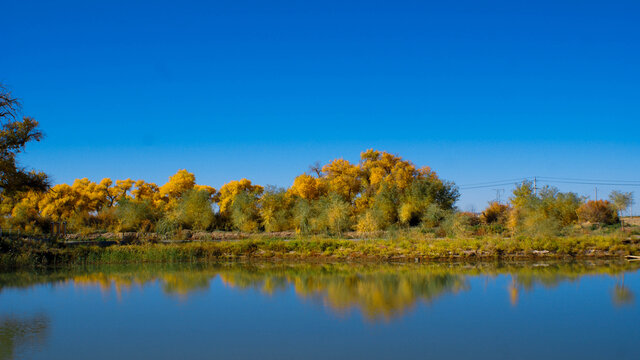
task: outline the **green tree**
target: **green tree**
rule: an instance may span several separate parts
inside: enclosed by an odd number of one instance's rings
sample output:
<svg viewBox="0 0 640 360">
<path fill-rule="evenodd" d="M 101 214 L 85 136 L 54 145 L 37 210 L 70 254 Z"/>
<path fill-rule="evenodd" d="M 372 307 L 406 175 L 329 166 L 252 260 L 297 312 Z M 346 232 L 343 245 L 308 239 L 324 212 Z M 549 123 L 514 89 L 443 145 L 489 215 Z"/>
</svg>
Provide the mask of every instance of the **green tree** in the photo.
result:
<svg viewBox="0 0 640 360">
<path fill-rule="evenodd" d="M 253 232 L 259 230 L 260 220 L 259 212 L 257 204 L 258 200 L 256 191 L 241 191 L 234 196 L 229 207 L 230 213 L 230 219 L 233 227 L 241 231 L 248 232 Z"/>
<path fill-rule="evenodd" d="M 118 222 L 118 231 L 150 231 L 153 224 L 157 221 L 158 217 L 151 200 L 147 200 L 137 201 L 125 198 L 118 202 L 115 208 L 115 216 Z"/>
<path fill-rule="evenodd" d="M 200 190 L 192 189 L 183 194 L 175 210 L 175 221 L 184 227 L 196 230 L 207 230 L 213 224 L 214 218 L 214 214 L 212 206 L 211 196 L 209 192 L 205 190 Z"/>
<path fill-rule="evenodd" d="M 292 198 L 288 196 L 285 189 L 272 186 L 267 186 L 261 196 L 259 202 L 259 212 L 264 229 L 269 232 L 289 230 L 291 228 L 292 218 L 291 210 L 292 206 Z"/>
<path fill-rule="evenodd" d="M 621 216 L 623 212 L 629 209 L 633 203 L 633 192 L 622 192 L 614 190 L 609 194 L 609 200 L 613 205 L 617 211 L 619 216 Z"/>
<path fill-rule="evenodd" d="M 17 160 L 18 155 L 23 152 L 28 142 L 41 140 L 43 136 L 42 132 L 38 128 L 39 125 L 37 121 L 30 117 L 23 116 L 20 120 L 21 109 L 21 105 L 19 100 L 13 96 L 1 83 L 0 85 L 0 188 L 4 194 L 9 194 L 22 191 L 34 190 L 35 191 L 43 191 L 49 188 L 49 182 L 46 174 L 21 167 Z"/>
</svg>

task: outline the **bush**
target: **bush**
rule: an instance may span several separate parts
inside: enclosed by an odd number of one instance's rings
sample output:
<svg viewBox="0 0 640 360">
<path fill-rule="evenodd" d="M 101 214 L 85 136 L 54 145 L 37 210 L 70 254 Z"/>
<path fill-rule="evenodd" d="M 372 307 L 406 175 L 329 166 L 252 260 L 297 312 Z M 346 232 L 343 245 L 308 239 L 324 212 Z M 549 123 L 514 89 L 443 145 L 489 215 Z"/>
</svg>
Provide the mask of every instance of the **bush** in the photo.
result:
<svg viewBox="0 0 640 360">
<path fill-rule="evenodd" d="M 441 207 L 435 204 L 430 204 L 427 208 L 422 218 L 422 226 L 425 228 L 434 228 L 439 226 L 451 213 L 451 211 L 442 209 Z"/>
<path fill-rule="evenodd" d="M 260 208 L 259 211 L 262 223 L 264 227 L 265 231 L 272 232 L 284 231 L 292 228 L 292 219 L 291 208 L 292 202 L 284 189 L 272 187 L 267 187 L 263 193 L 259 201 Z"/>
<path fill-rule="evenodd" d="M 578 208 L 577 214 L 580 221 L 601 224 L 605 224 L 609 225 L 617 223 L 619 220 L 616 209 L 614 207 L 609 201 L 605 200 L 592 201 L 587 202 Z"/>
<path fill-rule="evenodd" d="M 356 225 L 356 230 L 360 233 L 369 233 L 378 231 L 383 230 L 384 222 L 383 215 L 380 210 L 374 209 L 369 209 L 363 214 L 361 214 Z"/>
<path fill-rule="evenodd" d="M 350 229 L 352 224 L 351 217 L 351 209 L 350 204 L 338 195 L 335 194 L 330 196 L 330 197 L 326 211 L 327 228 L 334 234 L 339 234 Z"/>
<path fill-rule="evenodd" d="M 137 201 L 126 199 L 122 199 L 115 208 L 115 214 L 118 224 L 117 231 L 132 231 L 147 232 L 152 231 L 153 223 L 155 223 L 157 219 L 157 215 L 149 201 Z"/>
<path fill-rule="evenodd" d="M 511 208 L 507 205 L 499 203 L 495 201 L 490 203 L 485 210 L 481 213 L 480 219 L 483 223 L 488 224 L 506 224 L 508 217 L 510 209 Z"/>
<path fill-rule="evenodd" d="M 311 221 L 313 217 L 313 209 L 309 200 L 299 198 L 294 206 L 293 213 L 293 219 L 294 225 L 296 232 L 304 234 L 309 234 L 312 230 L 312 226 Z"/>
<path fill-rule="evenodd" d="M 256 197 L 252 194 L 246 191 L 244 191 L 237 194 L 233 199 L 230 208 L 231 221 L 234 227 L 239 230 L 245 232 L 253 232 L 259 230 L 259 216 L 256 201 L 257 203 Z"/>
<path fill-rule="evenodd" d="M 206 230 L 212 226 L 215 217 L 210 197 L 210 193 L 204 190 L 197 190 L 193 189 L 186 192 L 181 198 L 173 214 L 175 221 L 180 225 L 185 228 L 196 230 Z"/>
</svg>

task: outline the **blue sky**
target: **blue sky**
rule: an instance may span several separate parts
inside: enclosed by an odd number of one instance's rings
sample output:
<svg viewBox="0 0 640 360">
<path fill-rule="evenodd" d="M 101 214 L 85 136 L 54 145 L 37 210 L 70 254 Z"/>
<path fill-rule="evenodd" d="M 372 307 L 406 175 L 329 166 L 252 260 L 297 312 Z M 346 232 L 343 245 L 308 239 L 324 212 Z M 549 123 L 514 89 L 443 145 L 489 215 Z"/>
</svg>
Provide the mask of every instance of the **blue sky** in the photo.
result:
<svg viewBox="0 0 640 360">
<path fill-rule="evenodd" d="M 440 175 L 461 185 L 533 176 L 640 181 L 640 86 L 640 29 L 637 25 L 638 1 L 261 1 L 146 1 L 7 1 L 3 6 L 3 53 L 0 57 L 0 80 L 23 100 L 25 113 L 38 119 L 47 136 L 41 143 L 30 145 L 23 164 L 48 172 L 57 184 L 81 177 L 141 178 L 161 183 L 182 167 L 195 172 L 198 182 L 218 187 L 228 181 L 245 177 L 258 183 L 286 186 L 312 163 L 342 157 L 356 162 L 361 151 L 372 148 L 389 151 L 436 170 Z M 494 187 L 462 190 L 461 209 L 481 208 L 496 195 Z M 593 185 L 557 184 L 562 190 L 572 190 L 593 197 Z M 631 191 L 639 187 L 601 186 L 602 195 L 614 188 Z"/>
</svg>

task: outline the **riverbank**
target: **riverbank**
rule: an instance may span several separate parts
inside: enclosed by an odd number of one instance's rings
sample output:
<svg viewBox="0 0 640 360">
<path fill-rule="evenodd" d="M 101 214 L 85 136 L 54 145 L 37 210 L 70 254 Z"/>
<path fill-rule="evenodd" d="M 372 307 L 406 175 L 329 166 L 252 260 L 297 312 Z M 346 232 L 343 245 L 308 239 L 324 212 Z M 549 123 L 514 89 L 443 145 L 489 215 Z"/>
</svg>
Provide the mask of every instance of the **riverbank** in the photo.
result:
<svg viewBox="0 0 640 360">
<path fill-rule="evenodd" d="M 313 237 L 288 240 L 278 239 L 258 239 L 180 243 L 157 243 L 118 245 L 91 245 L 25 240 L 2 240 L 0 244 L 0 265 L 4 268 L 37 267 L 68 265 L 155 263 L 193 263 L 241 260 L 295 261 L 310 262 L 422 262 L 461 259 L 492 259 L 623 258 L 628 255 L 640 255 L 640 240 L 637 236 L 628 238 L 615 235 L 560 237 L 540 239 L 490 237 L 445 239 L 373 239 L 351 240 L 317 238 Z"/>
</svg>

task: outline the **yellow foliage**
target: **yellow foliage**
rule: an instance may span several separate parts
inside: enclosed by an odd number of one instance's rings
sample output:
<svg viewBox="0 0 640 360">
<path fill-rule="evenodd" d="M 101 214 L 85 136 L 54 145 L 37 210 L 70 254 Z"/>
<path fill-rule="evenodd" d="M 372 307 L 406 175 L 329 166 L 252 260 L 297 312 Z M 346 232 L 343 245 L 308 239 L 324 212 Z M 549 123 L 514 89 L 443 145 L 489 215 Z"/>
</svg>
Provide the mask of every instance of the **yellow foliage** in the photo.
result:
<svg viewBox="0 0 640 360">
<path fill-rule="evenodd" d="M 177 173 L 170 177 L 168 182 L 160 188 L 160 196 L 172 200 L 177 199 L 181 197 L 185 192 L 194 188 L 195 184 L 195 178 L 194 174 L 187 171 L 183 169 L 178 171 Z"/>
<path fill-rule="evenodd" d="M 200 191 L 205 191 L 210 194 L 210 198 L 212 201 L 216 201 L 217 199 L 217 190 L 213 187 L 205 185 L 197 185 L 197 183 L 194 187 L 195 190 Z"/>
<path fill-rule="evenodd" d="M 361 186 L 360 167 L 352 164 L 348 161 L 343 159 L 336 159 L 322 168 L 329 190 L 343 196 L 347 201 L 351 201 L 355 195 L 359 193 Z"/>
<path fill-rule="evenodd" d="M 135 199 L 140 201 L 147 200 L 152 200 L 159 195 L 159 187 L 154 183 L 148 183 L 143 180 L 139 180 L 135 182 L 135 189 L 132 190 L 131 193 Z"/>
<path fill-rule="evenodd" d="M 103 180 L 100 184 L 90 181 L 86 178 L 81 179 L 76 179 L 72 186 L 72 196 L 75 196 L 75 202 L 74 207 L 77 212 L 91 212 L 100 210 L 104 206 L 108 204 L 108 200 L 106 196 L 107 189 L 105 187 L 106 183 L 111 183 L 111 181 L 107 179 Z"/>
<path fill-rule="evenodd" d="M 370 194 L 376 193 L 380 189 L 382 184 L 385 183 L 396 187 L 401 190 L 408 188 L 415 179 L 422 178 L 435 177 L 436 175 L 427 167 L 417 170 L 414 164 L 409 161 L 404 160 L 400 157 L 386 152 L 382 152 L 370 149 L 361 154 L 362 170 L 365 181 L 368 185 Z"/>
<path fill-rule="evenodd" d="M 356 231 L 360 233 L 369 233 L 377 231 L 381 229 L 380 222 L 379 220 L 372 211 L 367 211 L 360 217 L 356 226 Z"/>
<path fill-rule="evenodd" d="M 406 202 L 401 205 L 398 212 L 398 217 L 401 222 L 407 224 L 411 222 L 419 212 L 418 206 L 417 208 L 412 202 Z"/>
<path fill-rule="evenodd" d="M 50 218 L 57 221 L 70 218 L 73 214 L 75 209 L 76 195 L 72 187 L 66 184 L 59 184 L 50 189 L 40 202 L 39 205 L 42 216 Z"/>
<path fill-rule="evenodd" d="M 244 178 L 238 181 L 232 181 L 222 186 L 220 190 L 219 197 L 219 207 L 221 213 L 228 213 L 229 208 L 232 203 L 235 196 L 244 191 L 257 194 L 261 194 L 265 188 L 259 185 L 252 185 L 251 181 Z"/>
<path fill-rule="evenodd" d="M 294 179 L 293 185 L 290 189 L 291 193 L 300 197 L 307 200 L 315 200 L 326 193 L 326 190 L 324 185 L 322 179 L 311 176 L 306 174 L 302 174 Z"/>
</svg>

